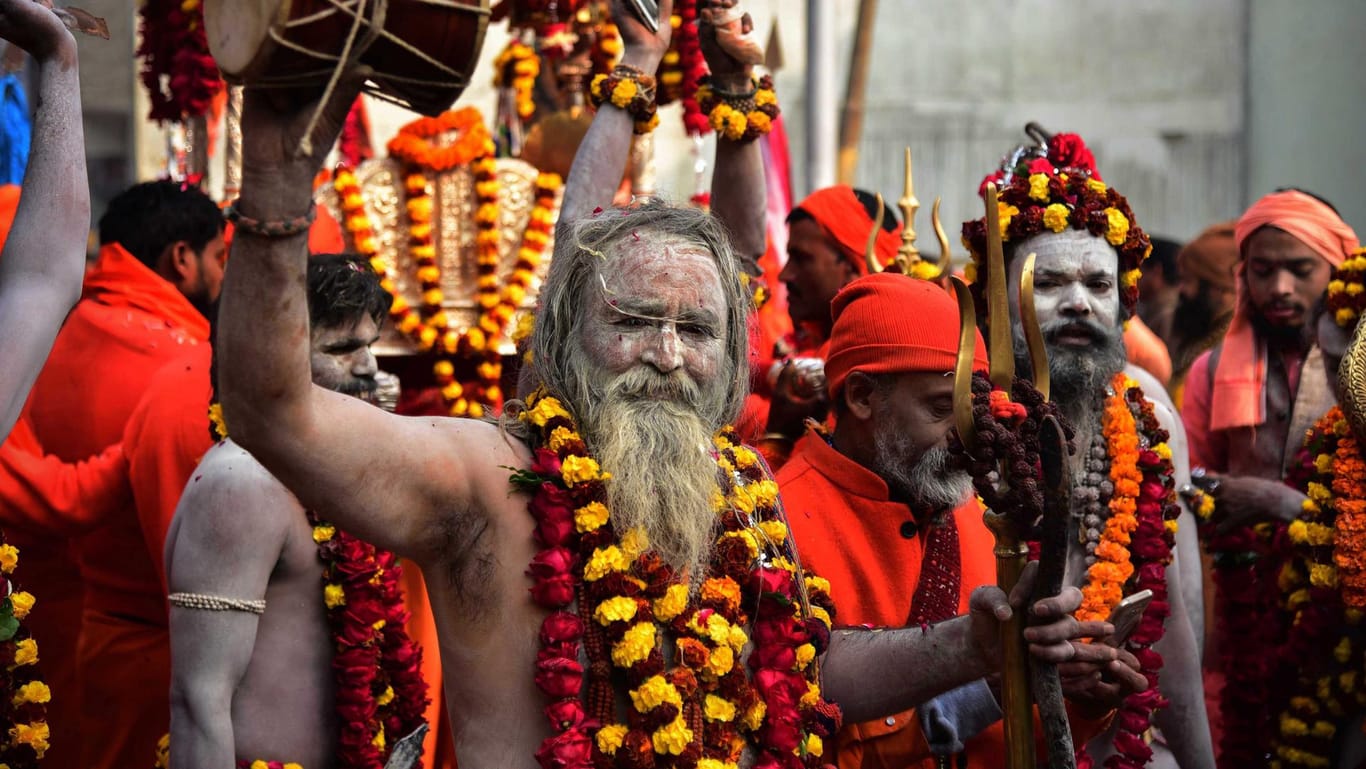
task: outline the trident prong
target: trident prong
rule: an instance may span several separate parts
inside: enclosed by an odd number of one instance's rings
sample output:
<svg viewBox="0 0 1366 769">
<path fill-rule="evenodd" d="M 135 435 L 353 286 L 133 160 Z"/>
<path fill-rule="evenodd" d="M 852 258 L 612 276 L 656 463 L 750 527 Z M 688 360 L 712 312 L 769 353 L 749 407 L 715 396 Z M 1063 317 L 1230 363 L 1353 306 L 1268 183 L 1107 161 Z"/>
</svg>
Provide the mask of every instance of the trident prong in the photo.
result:
<svg viewBox="0 0 1366 769">
<path fill-rule="evenodd" d="M 1015 367 L 1003 252 L 997 191 L 994 182 L 986 185 L 986 199 L 988 316 L 990 379 L 995 387 L 1010 393 L 1015 372 Z"/>
<path fill-rule="evenodd" d="M 960 319 L 960 336 L 954 377 L 953 405 L 955 424 L 964 447 L 970 453 L 975 450 L 977 439 L 973 411 L 972 386 L 976 347 L 976 313 L 975 304 L 967 283 L 957 276 L 949 276 L 958 303 Z"/>
<path fill-rule="evenodd" d="M 904 191 L 902 197 L 898 202 L 898 206 L 901 210 L 903 219 L 902 244 L 898 251 L 897 260 L 905 274 L 910 275 L 909 267 L 922 259 L 915 245 L 917 237 L 914 227 L 914 220 L 920 204 L 914 193 L 911 149 L 905 147 L 905 160 Z"/>
<path fill-rule="evenodd" d="M 885 214 L 885 201 L 879 192 L 876 196 L 876 215 L 866 243 L 865 257 L 869 273 L 874 274 L 882 272 L 884 268 L 877 256 L 876 245 L 883 218 Z"/>
<path fill-rule="evenodd" d="M 952 274 L 952 255 L 949 241 L 939 217 L 941 198 L 937 196 L 932 206 L 931 221 L 937 239 L 940 245 L 940 256 L 937 264 L 941 276 L 947 276 Z"/>
<path fill-rule="evenodd" d="M 1025 260 L 1021 279 L 1019 301 L 1022 326 L 1025 334 L 1031 362 L 1034 386 L 1045 400 L 1049 400 L 1051 383 L 1048 357 L 1036 311 L 1034 292 L 1034 286 L 1036 254 L 1030 253 Z"/>
</svg>

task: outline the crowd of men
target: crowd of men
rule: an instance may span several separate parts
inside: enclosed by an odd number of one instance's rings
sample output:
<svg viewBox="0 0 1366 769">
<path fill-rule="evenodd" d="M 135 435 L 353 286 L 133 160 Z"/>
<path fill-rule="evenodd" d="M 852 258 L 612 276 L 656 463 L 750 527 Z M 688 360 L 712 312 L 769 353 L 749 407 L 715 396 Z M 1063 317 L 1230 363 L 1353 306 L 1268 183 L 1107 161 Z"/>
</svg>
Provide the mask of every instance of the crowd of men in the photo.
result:
<svg viewBox="0 0 1366 769">
<path fill-rule="evenodd" d="M 1275 674 L 1317 682 L 1292 664 L 1243 665 L 1216 614 L 1223 604 L 1197 532 L 1219 530 L 1222 563 L 1270 563 L 1276 546 L 1344 489 L 1298 482 L 1305 434 L 1339 403 L 1335 381 L 1356 317 L 1324 310 L 1331 279 L 1359 250 L 1358 238 L 1328 202 L 1298 188 L 1275 191 L 1184 245 L 1151 239 L 1077 137 L 1062 133 L 987 172 L 999 190 L 1011 343 L 1021 377 L 1031 370 L 1019 290 L 1032 254 L 1033 307 L 1048 356 L 1053 401 L 1073 446 L 1067 518 L 1062 592 L 1026 606 L 1034 565 L 1009 597 L 997 587 L 996 556 L 978 493 L 986 482 L 954 419 L 960 306 L 943 281 L 869 268 L 895 259 L 902 225 L 867 192 L 843 186 L 817 190 L 789 213 L 784 283 L 794 338 L 757 339 L 750 279 L 768 245 L 763 157 L 753 139 L 718 139 L 712 211 L 651 201 L 611 208 L 639 120 L 615 101 L 600 107 L 573 163 L 517 391 L 500 417 L 480 420 L 395 415 L 377 405 L 376 343 L 394 297 L 312 201 L 322 154 L 295 155 L 304 116 L 322 108 L 312 146 L 330 147 L 360 83 L 344 79 L 327 104 L 245 93 L 243 187 L 229 214 L 196 188 L 169 182 L 138 183 L 117 197 L 98 220 L 100 256 L 82 271 L 89 209 L 73 39 L 51 11 L 29 0 L 0 0 L 0 35 L 33 54 L 40 96 L 24 186 L 0 191 L 7 229 L 0 266 L 0 313 L 7 364 L 0 375 L 0 526 L 22 559 L 11 579 L 38 603 L 15 611 L 38 646 L 45 695 L 13 693 L 15 703 L 46 705 L 43 729 L 0 728 L 1 753 L 59 769 L 109 767 L 438 767 L 1002 767 L 1001 624 L 1023 612 L 1030 657 L 1056 666 L 1078 761 L 1111 766 L 1354 766 L 1363 753 L 1359 700 L 1281 689 Z M 732 0 L 711 0 L 700 33 L 715 92 L 755 93 L 748 24 Z M 623 78 L 656 71 L 669 46 L 668 1 L 658 31 L 622 12 Z M 985 218 L 964 224 L 979 298 L 990 290 Z M 1295 651 L 1355 660 L 1349 612 L 1326 648 Z M 1038 403 L 996 392 L 989 418 L 1037 415 Z M 1263 605 L 1285 636 L 1304 600 Z M 1110 613 L 1144 593 L 1139 622 L 1117 630 Z M 972 369 L 988 370 L 988 341 L 976 332 Z M 1314 571 L 1313 586 L 1335 597 L 1339 582 Z M 1274 593 L 1288 579 L 1262 567 L 1263 588 Z M 1255 688 L 1264 699 L 1253 717 L 1241 694 Z"/>
</svg>

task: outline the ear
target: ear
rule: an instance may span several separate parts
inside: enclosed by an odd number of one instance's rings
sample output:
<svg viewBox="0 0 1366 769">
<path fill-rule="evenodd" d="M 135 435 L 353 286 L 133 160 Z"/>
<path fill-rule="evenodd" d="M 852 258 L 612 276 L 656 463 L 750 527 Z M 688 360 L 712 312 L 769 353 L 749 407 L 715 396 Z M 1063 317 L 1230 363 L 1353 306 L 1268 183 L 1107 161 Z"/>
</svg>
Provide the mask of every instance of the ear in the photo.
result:
<svg viewBox="0 0 1366 769">
<path fill-rule="evenodd" d="M 161 262 L 164 267 L 166 276 L 173 279 L 180 284 L 192 280 L 198 273 L 200 265 L 199 256 L 186 241 L 176 241 L 166 247 Z"/>
<path fill-rule="evenodd" d="M 856 371 L 850 373 L 846 378 L 839 397 L 843 398 L 848 415 L 860 421 L 867 421 L 871 419 L 874 410 L 872 401 L 876 396 L 877 385 L 872 378 L 862 372 Z"/>
</svg>

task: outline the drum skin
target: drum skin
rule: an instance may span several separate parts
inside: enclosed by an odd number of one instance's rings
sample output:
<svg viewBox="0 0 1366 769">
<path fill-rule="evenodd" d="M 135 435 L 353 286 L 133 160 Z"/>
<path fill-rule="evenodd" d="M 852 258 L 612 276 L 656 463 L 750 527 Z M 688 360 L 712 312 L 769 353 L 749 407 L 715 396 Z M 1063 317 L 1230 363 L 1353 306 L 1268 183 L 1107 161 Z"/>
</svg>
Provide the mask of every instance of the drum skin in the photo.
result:
<svg viewBox="0 0 1366 769">
<path fill-rule="evenodd" d="M 383 31 L 360 56 L 360 62 L 374 70 L 372 91 L 431 116 L 448 109 L 463 90 L 477 62 L 489 17 L 488 0 L 367 0 L 365 25 L 372 24 L 376 6 L 384 5 Z M 228 81 L 242 84 L 314 86 L 321 88 L 329 80 L 355 20 L 339 7 L 340 0 L 204 0 L 206 32 L 213 53 Z M 272 28 L 290 44 L 280 44 L 269 35 Z M 423 56 L 436 60 L 452 71 L 446 71 Z M 357 35 L 358 42 L 366 36 L 364 27 Z"/>
</svg>

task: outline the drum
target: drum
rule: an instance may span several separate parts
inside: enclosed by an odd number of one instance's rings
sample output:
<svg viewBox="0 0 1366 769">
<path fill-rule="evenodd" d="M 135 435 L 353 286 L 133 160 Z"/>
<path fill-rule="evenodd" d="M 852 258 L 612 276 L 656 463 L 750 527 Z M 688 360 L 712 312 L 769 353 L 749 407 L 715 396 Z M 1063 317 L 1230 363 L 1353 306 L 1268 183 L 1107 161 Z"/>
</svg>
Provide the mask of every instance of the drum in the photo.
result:
<svg viewBox="0 0 1366 769">
<path fill-rule="evenodd" d="M 205 28 L 211 51 L 226 80 L 233 83 L 281 87 L 324 87 L 339 69 L 363 64 L 375 71 L 366 91 L 432 117 L 449 108 L 465 87 L 478 59 L 489 17 L 488 0 L 204 0 Z"/>
</svg>

